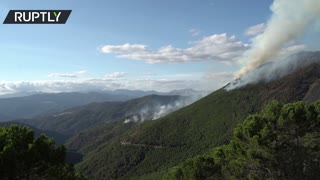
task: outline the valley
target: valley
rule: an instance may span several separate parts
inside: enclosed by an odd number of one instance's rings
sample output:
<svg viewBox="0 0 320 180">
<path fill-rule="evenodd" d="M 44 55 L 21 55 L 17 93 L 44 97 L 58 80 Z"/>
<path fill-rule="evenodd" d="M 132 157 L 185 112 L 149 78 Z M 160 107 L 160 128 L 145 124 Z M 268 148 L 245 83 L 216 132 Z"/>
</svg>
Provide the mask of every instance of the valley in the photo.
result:
<svg viewBox="0 0 320 180">
<path fill-rule="evenodd" d="M 170 0 L 153 1 L 141 0 L 54 1 L 18 0 L 2 0 L 0 18 L 4 19 L 0 33 L 0 78 L 0 180 L 297 180 L 318 180 L 320 174 L 320 0 L 241 0 L 190 0 L 186 1 Z M 60 22 L 8 23 L 14 16 L 14 11 L 22 19 L 22 13 L 30 14 L 24 20 L 32 20 L 32 14 L 39 20 L 39 12 L 49 12 L 58 18 Z"/>
<path fill-rule="evenodd" d="M 75 168 L 90 179 L 119 178 L 133 178 L 142 179 L 146 178 L 161 179 L 169 169 L 195 156 L 205 154 L 213 148 L 229 143 L 235 127 L 242 122 L 249 115 L 257 113 L 268 103 L 275 100 L 281 103 L 291 103 L 299 101 L 305 101 L 310 103 L 319 101 L 319 90 L 318 82 L 320 78 L 320 57 L 310 52 L 308 56 L 301 56 L 306 62 L 310 56 L 316 56 L 319 60 L 314 60 L 308 65 L 293 70 L 289 74 L 277 79 L 266 82 L 253 83 L 233 90 L 227 90 L 222 88 L 195 102 L 184 96 L 149 95 L 139 98 L 125 101 L 105 102 L 98 102 L 72 108 L 48 115 L 43 115 L 30 119 L 17 120 L 21 123 L 30 125 L 33 130 L 41 129 L 47 135 L 56 139 L 58 144 L 63 142 L 70 151 L 69 161 L 76 163 Z M 178 108 L 167 112 L 162 111 L 165 107 Z M 153 120 L 158 111 L 163 113 L 159 118 Z M 55 132 L 59 137 L 49 132 Z M 6 124 L 12 124 L 17 122 L 9 122 Z"/>
</svg>

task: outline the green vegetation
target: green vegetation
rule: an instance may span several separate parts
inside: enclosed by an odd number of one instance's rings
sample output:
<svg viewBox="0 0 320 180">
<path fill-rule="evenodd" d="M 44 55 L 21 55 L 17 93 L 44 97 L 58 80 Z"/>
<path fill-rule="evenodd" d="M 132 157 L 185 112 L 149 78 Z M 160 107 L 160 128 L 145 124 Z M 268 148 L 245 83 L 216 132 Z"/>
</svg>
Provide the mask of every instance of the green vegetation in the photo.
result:
<svg viewBox="0 0 320 180">
<path fill-rule="evenodd" d="M 73 179 L 78 180 L 85 179 L 82 175 L 76 174 L 72 166 L 65 163 L 66 154 L 66 150 L 64 146 L 55 147 L 53 139 L 48 138 L 44 135 L 40 135 L 38 138 L 34 139 L 34 132 L 29 128 L 22 126 L 13 125 L 11 126 L 0 127 L 0 175 L 1 179 L 50 179 L 54 180 Z"/>
<path fill-rule="evenodd" d="M 115 139 L 119 139 L 123 134 L 131 129 L 138 124 L 134 123 L 128 123 L 124 124 L 123 121 L 114 121 L 116 122 L 111 122 L 103 124 L 101 123 L 91 128 L 85 129 L 87 130 L 82 131 L 68 140 L 66 144 L 65 144 L 68 149 L 71 149 L 76 150 L 82 154 L 86 154 L 94 150 L 102 144 L 103 144 L 110 141 Z"/>
<path fill-rule="evenodd" d="M 295 72 L 275 81 L 251 85 L 231 91 L 227 91 L 221 89 L 198 101 L 167 116 L 156 121 L 149 121 L 129 127 L 122 124 L 116 125 L 117 131 L 109 130 L 103 132 L 102 127 L 96 132 L 94 128 L 72 139 L 73 142 L 84 142 L 85 139 L 98 140 L 89 147 L 80 145 L 81 152 L 87 153 L 85 156 L 84 161 L 76 165 L 76 168 L 92 179 L 100 179 L 104 177 L 123 178 L 158 179 L 162 178 L 163 173 L 169 169 L 190 158 L 206 153 L 211 149 L 218 146 L 229 143 L 232 137 L 233 129 L 245 119 L 249 115 L 260 111 L 264 105 L 272 100 L 277 100 L 282 103 L 290 103 L 305 99 L 308 93 L 308 102 L 317 101 L 320 97 L 309 91 L 311 86 L 320 78 L 320 65 L 312 65 Z M 119 132 L 114 136 L 104 136 L 112 132 Z M 129 145 L 122 145 L 121 142 L 129 142 Z M 198 162 L 206 161 L 208 160 L 199 158 Z M 209 163 L 205 166 L 211 167 L 213 165 Z M 161 146 L 161 148 L 153 148 L 156 146 Z M 142 144 L 146 146 L 138 146 Z"/>
<path fill-rule="evenodd" d="M 236 93 L 220 90 L 211 95 L 207 98 L 203 99 L 198 102 L 157 121 L 147 121 L 141 124 L 130 125 L 119 122 L 116 126 L 110 126 L 106 125 L 86 131 L 72 139 L 71 144 L 84 144 L 79 146 L 81 151 L 86 153 L 88 149 L 92 151 L 86 155 L 84 161 L 77 165 L 78 169 L 86 174 L 89 178 L 96 179 L 107 177 L 117 178 L 122 177 L 137 177 L 158 171 L 163 171 L 189 158 L 207 151 L 208 149 L 227 142 L 232 131 L 232 127 L 239 123 L 253 108 L 250 104 L 251 99 L 249 96 L 250 92 L 242 91 L 240 93 L 249 99 L 244 101 L 240 98 L 236 100 L 232 99 L 238 96 L 239 90 Z M 122 141 L 137 144 L 144 144 L 148 145 L 147 147 L 131 146 L 125 146 L 121 145 Z M 135 161 L 137 150 L 142 154 L 139 162 Z M 118 171 L 119 167 L 118 160 L 124 163 L 120 165 L 125 170 Z M 116 131 L 121 132 L 115 136 L 107 136 Z M 158 149 L 152 148 L 153 145 L 159 145 L 163 147 Z M 88 148 L 91 142 L 99 142 Z M 231 108 L 233 113 L 228 113 Z M 108 169 L 108 171 L 100 170 L 101 169 Z M 222 137 L 218 134 L 225 134 Z M 119 153 L 119 156 L 114 155 Z"/>
<path fill-rule="evenodd" d="M 230 91 L 220 89 L 192 104 L 155 121 L 146 121 L 142 123 L 124 123 L 125 119 L 133 117 L 142 117 L 141 110 L 146 115 L 144 120 L 151 120 L 154 112 L 152 108 L 173 103 L 182 97 L 176 96 L 164 96 L 152 95 L 124 102 L 116 102 L 94 103 L 84 106 L 70 109 L 58 114 L 45 116 L 34 119 L 20 121 L 36 126 L 33 131 L 25 127 L 17 126 L 7 126 L 13 122 L 0 123 L 8 127 L 0 127 L 0 178 L 5 179 L 84 179 L 76 173 L 72 166 L 65 163 L 66 155 L 66 149 L 62 146 L 56 147 L 52 139 L 38 133 L 43 132 L 57 138 L 57 142 L 63 143 L 66 138 L 72 136 L 66 144 L 69 150 L 69 162 L 77 163 L 85 156 L 82 162 L 76 164 L 75 169 L 91 179 L 266 179 L 315 179 L 320 176 L 319 129 L 320 103 L 310 105 L 299 101 L 316 102 L 320 100 L 320 64 L 312 64 L 279 79 L 269 82 L 261 82 Z M 24 112 L 32 112 L 32 108 L 23 108 Z"/>
<path fill-rule="evenodd" d="M 298 102 L 291 104 L 282 105 L 274 100 L 264 108 L 261 113 L 249 116 L 243 123 L 236 127 L 233 133 L 233 137 L 229 144 L 215 148 L 205 155 L 196 157 L 185 162 L 171 169 L 165 177 L 165 179 L 257 179 L 317 179 L 320 175 L 320 103 L 310 105 L 303 102 Z"/>
<path fill-rule="evenodd" d="M 39 129 L 27 124 L 19 122 L 13 121 L 7 121 L 5 122 L 0 122 L 0 126 L 8 126 L 13 125 L 24 126 L 29 128 L 33 130 L 34 131 L 34 135 L 35 137 L 39 137 L 42 134 L 44 134 L 49 137 L 54 139 L 56 145 L 60 145 L 64 144 L 66 140 L 70 138 L 69 136 L 52 131 L 48 130 L 43 130 Z"/>
</svg>

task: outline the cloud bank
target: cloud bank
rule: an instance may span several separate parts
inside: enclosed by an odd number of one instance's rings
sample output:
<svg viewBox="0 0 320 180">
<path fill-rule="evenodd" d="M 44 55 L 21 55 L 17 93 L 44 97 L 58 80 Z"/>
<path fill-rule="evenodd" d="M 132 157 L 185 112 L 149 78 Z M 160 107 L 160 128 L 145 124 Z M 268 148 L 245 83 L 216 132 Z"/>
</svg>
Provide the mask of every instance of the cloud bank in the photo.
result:
<svg viewBox="0 0 320 180">
<path fill-rule="evenodd" d="M 117 58 L 122 58 L 135 60 L 139 60 L 143 61 L 148 64 L 167 63 L 180 63 L 196 61 L 215 61 L 229 63 L 234 63 L 239 56 L 246 50 L 248 49 L 248 45 L 240 41 L 234 36 L 229 36 L 225 33 L 221 34 L 214 34 L 210 36 L 205 37 L 198 41 L 193 42 L 191 47 L 187 48 L 177 48 L 170 45 L 164 46 L 157 50 L 147 49 L 147 46 L 142 44 L 134 44 L 112 45 L 106 45 L 99 48 L 100 52 L 108 54 L 117 54 Z"/>
<path fill-rule="evenodd" d="M 123 79 L 98 78 L 96 79 L 88 79 L 66 80 L 54 80 L 32 81 L 14 81 L 10 82 L 6 81 L 0 81 L 0 95 L 15 93 L 24 92 L 45 92 L 49 93 L 70 92 L 84 92 L 103 91 L 120 89 L 143 90 L 153 90 L 166 92 L 175 89 L 188 89 L 198 87 L 201 85 L 198 81 L 181 80 L 169 79 L 129 79 L 131 80 Z"/>
<path fill-rule="evenodd" d="M 128 73 L 122 72 L 112 72 L 114 73 L 106 74 L 105 77 L 107 79 L 112 79 L 110 80 L 114 79 L 118 79 L 123 78 L 128 75 L 126 74 Z"/>
</svg>

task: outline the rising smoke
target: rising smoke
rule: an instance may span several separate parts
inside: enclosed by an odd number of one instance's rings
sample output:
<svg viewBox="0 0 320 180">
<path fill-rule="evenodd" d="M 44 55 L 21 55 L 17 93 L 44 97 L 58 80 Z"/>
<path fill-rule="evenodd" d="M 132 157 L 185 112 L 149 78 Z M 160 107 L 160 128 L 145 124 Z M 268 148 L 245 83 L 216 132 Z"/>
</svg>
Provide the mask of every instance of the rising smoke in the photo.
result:
<svg viewBox="0 0 320 180">
<path fill-rule="evenodd" d="M 152 105 L 144 107 L 137 113 L 132 114 L 127 117 L 124 122 L 125 124 L 131 122 L 138 123 L 142 122 L 146 120 L 156 120 L 175 111 L 192 103 L 204 96 L 197 94 L 199 95 L 195 95 L 186 97 L 182 97 L 175 101 L 169 104 L 152 106 Z"/>
<path fill-rule="evenodd" d="M 263 65 L 255 69 L 244 75 L 240 78 L 228 84 L 225 88 L 227 90 L 231 90 L 245 86 L 249 84 L 252 84 L 260 82 L 267 82 L 271 81 L 275 79 L 278 79 L 300 68 L 303 68 L 310 65 L 315 63 L 320 64 L 320 53 L 319 51 L 313 52 L 308 52 L 304 51 L 289 56 L 280 61 L 270 62 Z"/>
<path fill-rule="evenodd" d="M 267 26 L 264 32 L 253 39 L 251 47 L 243 56 L 240 61 L 244 65 L 237 75 L 237 79 L 243 76 L 254 69 L 268 62 L 272 61 L 274 57 L 278 55 L 285 46 L 293 42 L 304 35 L 304 34 L 309 28 L 313 26 L 320 17 L 320 0 L 274 0 L 271 9 L 273 13 L 271 18 L 267 24 Z"/>
<path fill-rule="evenodd" d="M 166 115 L 183 107 L 192 103 L 193 102 L 189 100 L 191 99 L 186 99 L 184 100 L 180 100 L 175 102 L 171 104 L 165 105 L 161 105 L 163 106 L 157 107 L 157 108 L 153 115 L 152 120 L 155 120 L 160 118 Z"/>
</svg>

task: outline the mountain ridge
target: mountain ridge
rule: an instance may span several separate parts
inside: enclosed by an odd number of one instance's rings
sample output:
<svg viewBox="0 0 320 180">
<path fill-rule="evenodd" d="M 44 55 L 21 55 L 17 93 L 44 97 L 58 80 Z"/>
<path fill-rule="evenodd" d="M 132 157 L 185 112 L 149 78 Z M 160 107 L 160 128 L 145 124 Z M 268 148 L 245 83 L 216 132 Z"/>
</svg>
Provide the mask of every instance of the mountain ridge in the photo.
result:
<svg viewBox="0 0 320 180">
<path fill-rule="evenodd" d="M 168 167 L 172 167 L 185 160 L 196 155 L 205 153 L 209 149 L 226 143 L 230 140 L 232 133 L 234 127 L 243 121 L 245 117 L 259 111 L 264 105 L 272 100 L 277 100 L 283 103 L 288 103 L 303 100 L 308 95 L 308 101 L 313 102 L 318 100 L 318 96 L 314 95 L 311 91 L 311 86 L 320 79 L 320 67 L 319 62 L 313 62 L 308 66 L 298 69 L 292 73 L 274 81 L 266 82 L 260 82 L 243 87 L 228 91 L 223 88 L 216 91 L 194 103 L 155 121 L 148 121 L 128 129 L 116 137 L 100 145 L 94 150 L 88 153 L 85 157 L 84 161 L 77 165 L 78 169 L 83 172 L 91 178 L 114 178 L 137 177 L 137 178 L 150 177 L 157 179 L 161 177 Z M 144 144 L 152 146 L 163 146 L 172 148 L 162 148 L 156 149 L 148 147 L 134 147 L 122 146 L 120 142 L 126 142 L 134 144 Z M 115 157 L 122 163 L 124 163 L 124 167 L 120 168 L 114 159 Z M 319 92 L 315 88 L 312 92 Z"/>
<path fill-rule="evenodd" d="M 154 94 L 161 95 L 184 95 L 193 96 L 196 98 L 200 98 L 206 93 L 198 91 L 191 90 L 193 91 L 178 90 L 170 92 L 165 93 L 153 91 L 130 90 L 121 89 L 112 91 L 92 92 L 77 92 L 55 93 L 32 92 L 28 93 L 17 93 L 24 96 L 18 97 L 11 97 L 15 95 L 6 95 L 0 96 L 0 121 L 5 121 L 23 118 L 34 118 L 38 116 L 44 116 L 60 112 L 70 108 L 79 106 L 84 105 L 95 102 L 113 102 L 124 101 Z"/>
<path fill-rule="evenodd" d="M 83 106 L 75 107 L 56 114 L 45 116 L 38 117 L 33 119 L 24 120 L 21 122 L 29 124 L 41 129 L 48 130 L 52 130 L 63 134 L 72 135 L 82 130 L 90 127 L 100 123 L 106 123 L 118 120 L 123 120 L 129 116 L 137 114 L 144 111 L 146 118 L 150 119 L 152 114 L 151 110 L 156 110 L 162 106 L 170 104 L 179 101 L 184 98 L 177 96 L 170 96 L 152 95 L 142 97 L 122 102 L 107 102 L 93 103 Z"/>
</svg>

